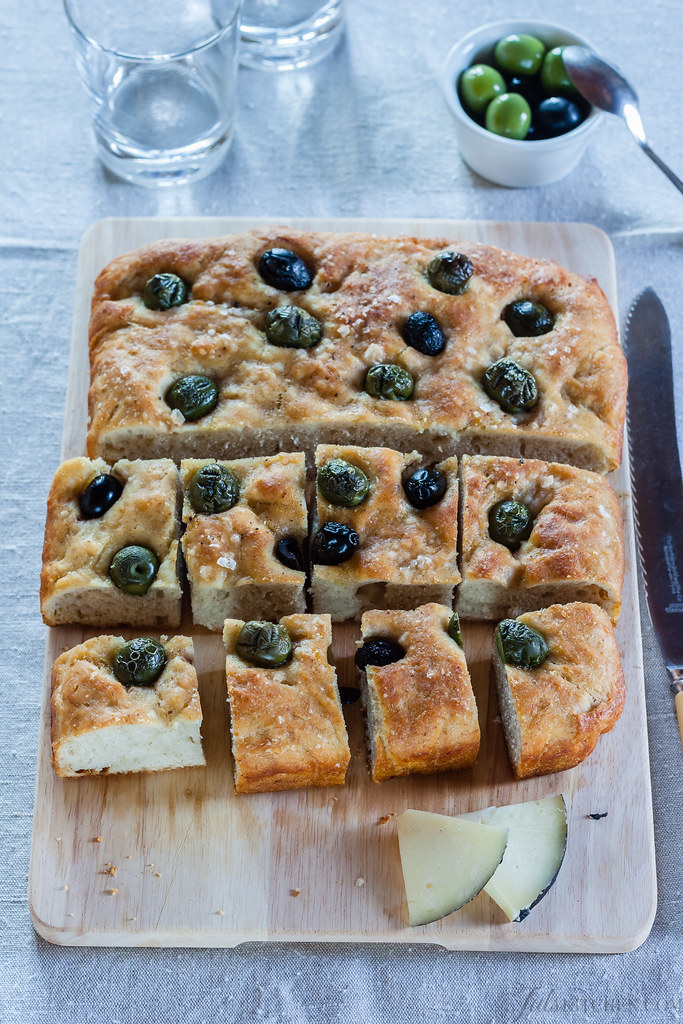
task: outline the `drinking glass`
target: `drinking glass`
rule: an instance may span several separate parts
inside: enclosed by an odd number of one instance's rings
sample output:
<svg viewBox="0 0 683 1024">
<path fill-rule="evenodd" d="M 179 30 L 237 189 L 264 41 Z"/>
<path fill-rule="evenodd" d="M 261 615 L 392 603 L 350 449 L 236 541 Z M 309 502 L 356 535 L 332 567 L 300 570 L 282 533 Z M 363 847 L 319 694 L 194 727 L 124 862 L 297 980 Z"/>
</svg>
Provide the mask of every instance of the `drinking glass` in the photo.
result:
<svg viewBox="0 0 683 1024">
<path fill-rule="evenodd" d="M 240 56 L 242 64 L 253 68 L 269 70 L 288 70 L 305 67 L 315 63 L 327 55 L 340 39 L 343 23 L 343 0 L 243 0 L 241 22 L 242 47 Z"/>
<path fill-rule="evenodd" d="M 217 167 L 229 148 L 233 132 L 240 0 L 115 0 L 63 0 L 75 43 L 78 68 L 88 94 L 97 151 L 104 165 L 118 176 L 140 185 L 167 185 L 204 177 Z"/>
</svg>

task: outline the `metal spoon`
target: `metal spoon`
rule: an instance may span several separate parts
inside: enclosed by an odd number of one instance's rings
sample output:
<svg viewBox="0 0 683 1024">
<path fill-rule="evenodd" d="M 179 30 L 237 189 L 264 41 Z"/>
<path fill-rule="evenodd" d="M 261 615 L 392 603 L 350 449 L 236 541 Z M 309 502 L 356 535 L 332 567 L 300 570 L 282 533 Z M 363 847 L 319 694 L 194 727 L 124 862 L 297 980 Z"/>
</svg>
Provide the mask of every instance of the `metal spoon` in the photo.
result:
<svg viewBox="0 0 683 1024">
<path fill-rule="evenodd" d="M 638 106 L 638 97 L 631 85 L 614 67 L 603 60 L 585 46 L 571 45 L 563 49 L 562 58 L 570 79 L 584 98 L 600 109 L 622 118 L 641 148 L 676 187 L 683 194 L 683 182 L 650 147 L 646 139 Z"/>
</svg>

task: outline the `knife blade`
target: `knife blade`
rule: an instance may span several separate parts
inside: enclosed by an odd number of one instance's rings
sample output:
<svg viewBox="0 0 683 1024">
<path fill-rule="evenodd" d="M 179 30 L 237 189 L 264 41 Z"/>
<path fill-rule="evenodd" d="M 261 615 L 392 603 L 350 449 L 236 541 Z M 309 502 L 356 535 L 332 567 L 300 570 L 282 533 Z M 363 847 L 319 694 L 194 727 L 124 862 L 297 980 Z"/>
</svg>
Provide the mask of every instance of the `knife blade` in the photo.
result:
<svg viewBox="0 0 683 1024">
<path fill-rule="evenodd" d="M 670 326 L 664 307 L 653 289 L 648 287 L 634 300 L 626 324 L 626 353 L 629 370 L 628 426 L 635 519 L 646 596 L 651 620 L 676 697 L 676 706 L 683 745 L 683 489 L 675 420 Z"/>
</svg>

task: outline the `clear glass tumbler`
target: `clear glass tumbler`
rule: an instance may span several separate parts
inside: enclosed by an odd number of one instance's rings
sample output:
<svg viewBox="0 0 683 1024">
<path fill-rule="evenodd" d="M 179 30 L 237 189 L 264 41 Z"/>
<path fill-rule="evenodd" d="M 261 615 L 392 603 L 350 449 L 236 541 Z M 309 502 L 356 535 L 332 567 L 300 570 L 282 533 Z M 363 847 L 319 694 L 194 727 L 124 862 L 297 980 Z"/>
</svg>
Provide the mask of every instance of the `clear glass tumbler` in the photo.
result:
<svg viewBox="0 0 683 1024">
<path fill-rule="evenodd" d="M 242 64 L 253 68 L 278 71 L 302 68 L 315 63 L 327 55 L 339 41 L 343 25 L 343 0 L 243 0 L 241 22 L 242 47 L 240 57 Z"/>
<path fill-rule="evenodd" d="M 140 185 L 166 185 L 198 179 L 211 173 L 224 158 L 233 136 L 240 0 L 115 0 L 63 0 L 75 43 L 78 67 L 89 97 L 97 149 L 103 164 L 118 176 Z"/>
</svg>

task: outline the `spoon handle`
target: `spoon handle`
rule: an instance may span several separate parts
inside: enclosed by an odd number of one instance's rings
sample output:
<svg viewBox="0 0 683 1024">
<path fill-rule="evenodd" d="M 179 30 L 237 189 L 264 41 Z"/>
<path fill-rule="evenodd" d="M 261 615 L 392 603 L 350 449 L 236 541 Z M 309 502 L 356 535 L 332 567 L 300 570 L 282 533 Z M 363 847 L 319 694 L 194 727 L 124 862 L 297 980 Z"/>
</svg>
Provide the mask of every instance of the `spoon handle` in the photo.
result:
<svg viewBox="0 0 683 1024">
<path fill-rule="evenodd" d="M 637 139 L 638 142 L 642 149 L 656 165 L 669 179 L 680 192 L 683 193 L 683 182 L 668 166 L 651 148 L 646 140 Z"/>
</svg>

